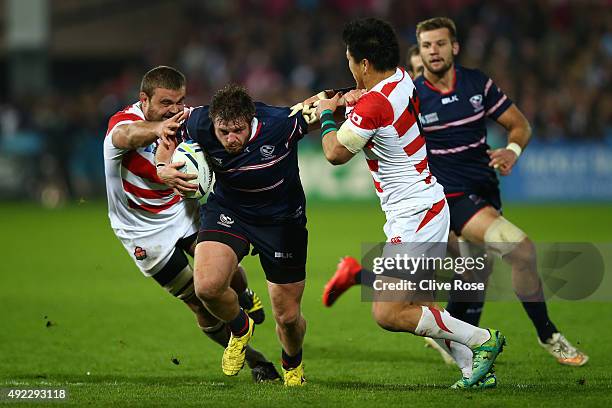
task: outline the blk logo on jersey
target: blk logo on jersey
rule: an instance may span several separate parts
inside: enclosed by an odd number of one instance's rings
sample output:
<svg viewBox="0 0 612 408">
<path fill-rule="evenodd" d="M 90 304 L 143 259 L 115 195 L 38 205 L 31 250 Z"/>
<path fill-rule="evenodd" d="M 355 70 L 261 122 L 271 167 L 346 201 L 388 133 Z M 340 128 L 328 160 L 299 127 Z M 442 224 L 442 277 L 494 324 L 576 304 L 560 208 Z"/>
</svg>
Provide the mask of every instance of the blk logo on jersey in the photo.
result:
<svg viewBox="0 0 612 408">
<path fill-rule="evenodd" d="M 220 217 L 218 222 L 217 223 L 228 228 L 231 228 L 231 226 L 234 222 L 234 220 L 230 217 L 224 214 L 220 214 Z"/>
<path fill-rule="evenodd" d="M 275 146 L 271 145 L 263 145 L 262 147 L 261 145 L 260 152 L 261 154 L 263 159 L 270 159 L 274 157 L 273 155 L 275 148 Z"/>
<path fill-rule="evenodd" d="M 211 155 L 211 159 L 219 166 L 223 165 L 222 164 L 223 159 L 222 158 L 212 157 Z"/>
<path fill-rule="evenodd" d="M 469 100 L 473 107 L 474 108 L 474 112 L 477 112 L 483 109 L 483 105 L 482 104 L 483 100 L 483 96 L 481 94 L 477 94 L 477 95 L 472 96 Z"/>
<path fill-rule="evenodd" d="M 457 95 L 453 95 L 453 96 L 441 98 L 443 99 L 441 101 L 443 105 L 444 105 L 456 102 L 460 101 L 459 100 Z"/>
<path fill-rule="evenodd" d="M 274 258 L 287 259 L 292 259 L 293 257 L 293 253 L 287 253 L 279 252 L 275 252 Z"/>
<path fill-rule="evenodd" d="M 134 253 L 135 259 L 140 261 L 146 259 L 147 257 L 147 255 L 146 250 L 145 250 L 141 247 L 137 246 L 136 248 L 135 246 Z"/>
</svg>

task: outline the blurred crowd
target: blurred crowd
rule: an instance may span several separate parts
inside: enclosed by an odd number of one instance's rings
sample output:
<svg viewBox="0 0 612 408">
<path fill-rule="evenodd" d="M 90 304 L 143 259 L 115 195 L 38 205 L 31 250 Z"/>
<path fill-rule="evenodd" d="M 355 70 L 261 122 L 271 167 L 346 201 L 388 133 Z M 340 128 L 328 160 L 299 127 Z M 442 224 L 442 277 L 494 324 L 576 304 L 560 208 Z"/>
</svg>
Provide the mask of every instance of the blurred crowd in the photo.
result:
<svg viewBox="0 0 612 408">
<path fill-rule="evenodd" d="M 184 0 L 176 2 L 183 19 L 178 32 L 162 33 L 167 41 L 154 41 L 142 50 L 137 63 L 128 63 L 114 75 L 68 92 L 56 90 L 24 100 L 3 100 L 0 112 L 0 154 L 29 150 L 43 152 L 41 162 L 56 179 L 65 180 L 62 188 L 73 197 L 84 190 L 102 190 L 101 145 L 108 119 L 114 112 L 137 99 L 140 78 L 147 69 L 160 64 L 177 66 L 187 75 L 189 104 L 205 104 L 216 90 L 230 80 L 245 84 L 255 98 L 273 104 L 291 104 L 325 88 L 352 85 L 353 80 L 348 70 L 341 35 L 343 25 L 354 17 L 377 16 L 390 20 L 400 36 L 404 61 L 408 46 L 416 42 L 414 31 L 417 21 L 443 14 L 456 20 L 461 48 L 459 64 L 482 69 L 516 102 L 532 124 L 535 138 L 542 141 L 575 140 L 612 141 L 612 2 L 608 0 L 500 0 L 429 0 L 408 2 L 401 0 L 274 0 L 208 1 Z M 83 150 L 91 155 L 76 154 Z"/>
</svg>

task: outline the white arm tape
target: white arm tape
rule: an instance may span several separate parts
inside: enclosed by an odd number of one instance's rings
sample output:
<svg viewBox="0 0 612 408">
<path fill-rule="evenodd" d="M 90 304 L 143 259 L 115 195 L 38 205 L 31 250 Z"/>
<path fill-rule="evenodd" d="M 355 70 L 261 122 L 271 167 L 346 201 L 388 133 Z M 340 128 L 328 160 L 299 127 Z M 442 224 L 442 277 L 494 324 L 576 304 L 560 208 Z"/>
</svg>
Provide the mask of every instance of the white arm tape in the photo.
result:
<svg viewBox="0 0 612 408">
<path fill-rule="evenodd" d="M 509 143 L 506 147 L 506 149 L 513 151 L 517 156 L 517 158 L 519 157 L 522 152 L 522 149 L 517 143 L 513 142 L 511 143 Z"/>
<path fill-rule="evenodd" d="M 344 146 L 348 150 L 352 153 L 355 154 L 362 150 L 365 145 L 367 144 L 368 140 L 360 136 L 351 130 L 346 124 L 346 121 L 340 128 L 337 133 L 337 138 L 338 142 Z"/>
</svg>

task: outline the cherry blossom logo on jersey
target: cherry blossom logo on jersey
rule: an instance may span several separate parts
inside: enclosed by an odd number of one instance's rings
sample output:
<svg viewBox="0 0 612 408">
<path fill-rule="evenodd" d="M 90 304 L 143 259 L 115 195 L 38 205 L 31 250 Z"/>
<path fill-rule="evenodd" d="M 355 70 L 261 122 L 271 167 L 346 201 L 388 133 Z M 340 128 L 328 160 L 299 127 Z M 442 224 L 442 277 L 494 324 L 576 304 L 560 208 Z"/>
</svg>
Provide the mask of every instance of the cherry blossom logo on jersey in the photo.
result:
<svg viewBox="0 0 612 408">
<path fill-rule="evenodd" d="M 472 96 L 469 100 L 473 107 L 475 112 L 477 112 L 483 109 L 482 103 L 483 101 L 483 97 L 480 93 L 476 95 Z"/>
<path fill-rule="evenodd" d="M 146 250 L 145 250 L 141 247 L 137 246 L 134 250 L 134 255 L 136 259 L 140 261 L 146 259 L 147 257 L 147 255 Z"/>
<path fill-rule="evenodd" d="M 234 220 L 230 217 L 222 213 L 219 218 L 218 224 L 224 226 L 228 228 L 231 228 L 231 226 L 234 222 Z"/>
</svg>

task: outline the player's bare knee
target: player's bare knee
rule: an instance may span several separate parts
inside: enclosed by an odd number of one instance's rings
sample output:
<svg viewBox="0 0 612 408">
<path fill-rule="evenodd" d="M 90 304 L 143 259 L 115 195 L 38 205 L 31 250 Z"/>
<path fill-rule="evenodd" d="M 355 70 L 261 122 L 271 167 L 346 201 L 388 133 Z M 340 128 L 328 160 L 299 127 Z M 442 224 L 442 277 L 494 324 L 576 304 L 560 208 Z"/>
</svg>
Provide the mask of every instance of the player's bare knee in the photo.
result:
<svg viewBox="0 0 612 408">
<path fill-rule="evenodd" d="M 195 288 L 195 292 L 198 298 L 205 302 L 209 301 L 213 301 L 220 298 L 223 294 L 227 288 L 227 283 L 218 279 L 210 278 L 204 278 L 198 280 L 194 282 Z"/>
<path fill-rule="evenodd" d="M 485 245 L 487 250 L 503 258 L 511 259 L 508 256 L 518 248 L 519 250 L 528 249 L 527 247 L 522 245 L 524 240 L 528 240 L 527 235 L 519 228 L 501 216 L 499 216 L 490 224 L 485 233 L 484 236 Z"/>
<path fill-rule="evenodd" d="M 536 262 L 536 251 L 535 244 L 526 236 L 520 243 L 518 243 L 511 253 L 508 254 L 503 258 L 508 260 L 513 266 L 522 269 L 532 269 Z"/>
<path fill-rule="evenodd" d="M 279 310 L 275 312 L 275 320 L 277 324 L 281 327 L 286 328 L 291 328 L 296 326 L 300 322 L 301 314 L 299 305 L 294 305 L 296 306 L 284 308 L 283 310 Z"/>
</svg>

